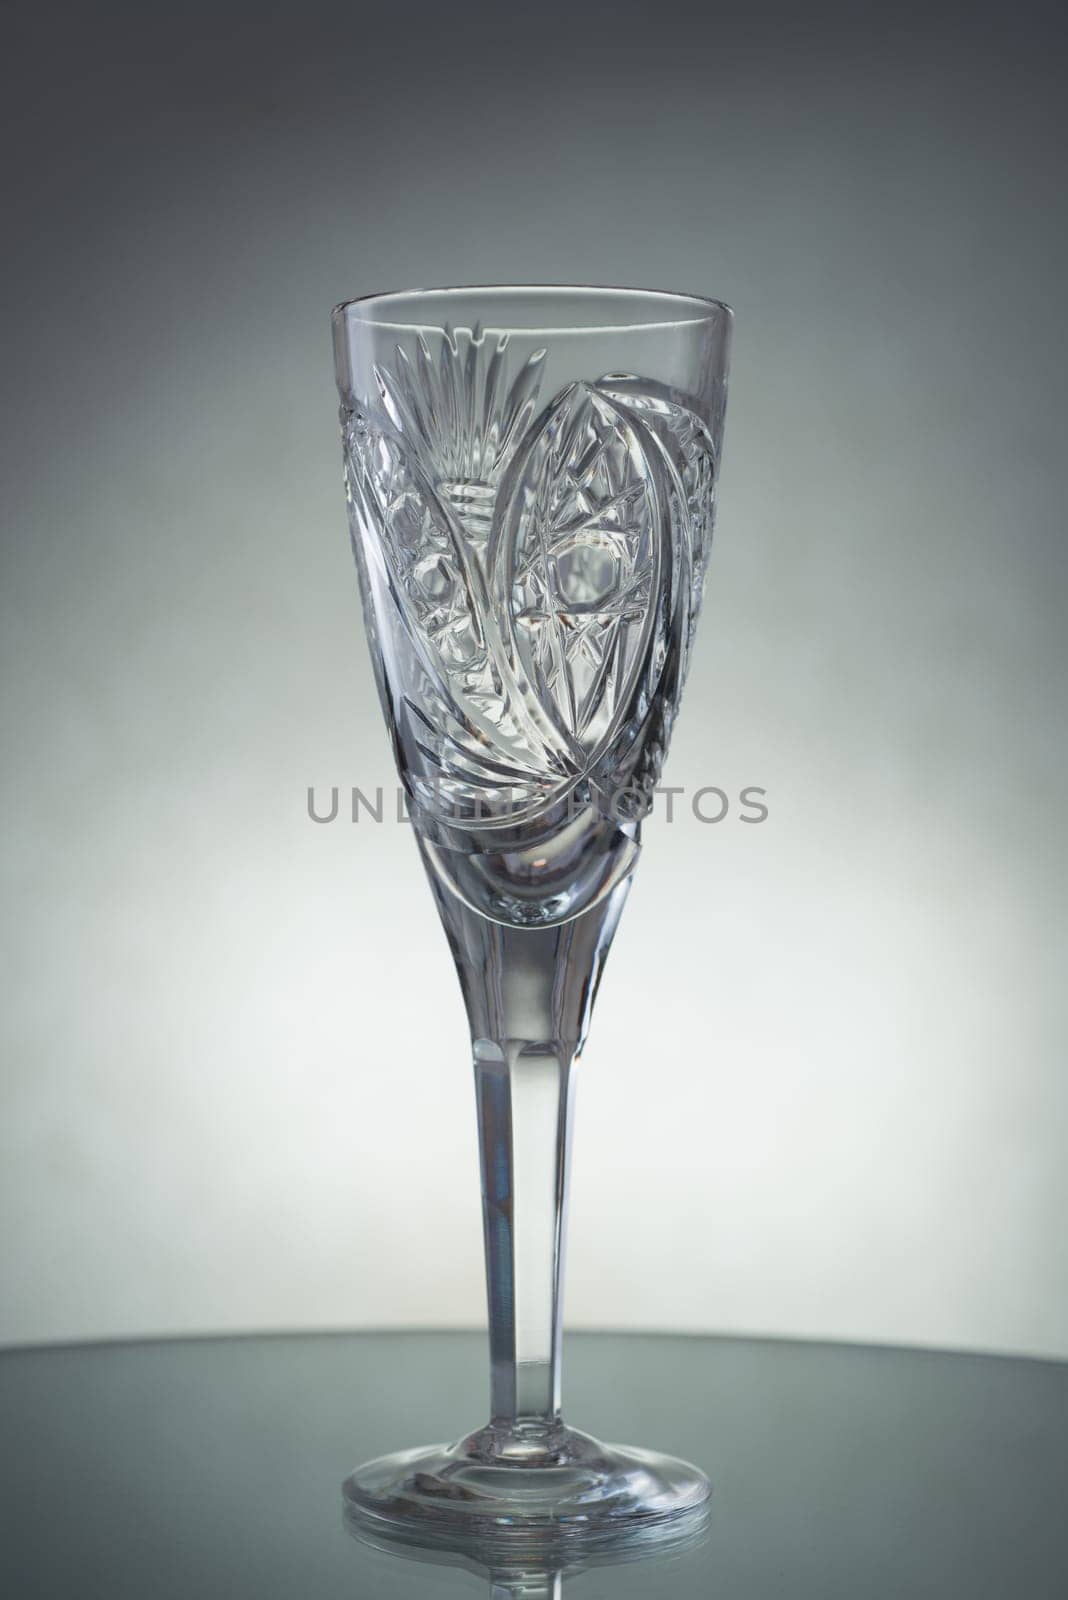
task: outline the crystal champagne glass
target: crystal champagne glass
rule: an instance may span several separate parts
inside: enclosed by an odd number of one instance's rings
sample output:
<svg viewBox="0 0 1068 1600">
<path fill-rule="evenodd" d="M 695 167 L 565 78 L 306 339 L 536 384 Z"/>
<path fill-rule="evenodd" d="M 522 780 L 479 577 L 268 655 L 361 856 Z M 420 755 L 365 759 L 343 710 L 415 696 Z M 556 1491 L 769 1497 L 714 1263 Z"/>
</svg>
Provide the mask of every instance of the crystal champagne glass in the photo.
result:
<svg viewBox="0 0 1068 1600">
<path fill-rule="evenodd" d="M 641 826 L 659 776 L 690 658 L 709 552 L 724 413 L 731 312 L 720 302 L 675 292 L 550 286 L 441 289 L 373 295 L 338 306 L 333 321 L 348 506 L 367 631 L 383 707 L 420 852 L 458 971 L 471 1031 L 480 1148 L 491 1370 L 489 1422 L 458 1442 L 386 1456 L 355 1471 L 343 1487 L 349 1507 L 370 1522 L 463 1536 L 557 1537 L 586 1544 L 669 1523 L 703 1505 L 710 1487 L 696 1467 L 648 1450 L 604 1444 L 563 1423 L 560 1405 L 561 1305 L 573 1087 L 597 987 L 640 852 Z"/>
</svg>

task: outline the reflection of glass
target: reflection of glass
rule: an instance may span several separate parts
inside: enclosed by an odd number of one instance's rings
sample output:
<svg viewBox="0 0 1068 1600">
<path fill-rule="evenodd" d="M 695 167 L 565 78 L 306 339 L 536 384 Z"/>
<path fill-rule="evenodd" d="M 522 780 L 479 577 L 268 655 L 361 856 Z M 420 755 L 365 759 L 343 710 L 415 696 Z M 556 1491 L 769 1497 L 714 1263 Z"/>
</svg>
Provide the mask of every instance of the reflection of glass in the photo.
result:
<svg viewBox="0 0 1068 1600">
<path fill-rule="evenodd" d="M 450 1545 L 447 1540 L 403 1534 L 386 1524 L 372 1525 L 358 1509 L 351 1509 L 345 1520 L 348 1531 L 363 1545 L 392 1556 L 438 1568 L 459 1567 L 488 1581 L 490 1600 L 563 1600 L 565 1577 L 575 1576 L 591 1567 L 603 1567 L 655 1560 L 665 1561 L 701 1546 L 709 1530 L 707 1503 L 669 1522 L 634 1534 L 605 1549 L 576 1552 L 574 1540 L 547 1540 L 536 1544 L 524 1543 L 522 1550 L 500 1535 L 482 1542 Z M 423 1591 L 412 1589 L 408 1592 L 430 1600 L 441 1587 L 430 1580 Z"/>
<path fill-rule="evenodd" d="M 490 1423 L 457 1445 L 384 1458 L 361 1469 L 345 1485 L 350 1501 L 386 1522 L 520 1533 L 549 1527 L 587 1539 L 634 1523 L 663 1522 L 705 1501 L 709 1486 L 697 1469 L 668 1457 L 604 1445 L 562 1424 L 559 1393 L 562 1267 L 573 1075 L 600 976 L 639 854 L 641 820 L 658 780 L 687 668 L 708 556 L 724 409 L 730 312 L 717 301 L 637 290 L 496 288 L 381 295 L 340 306 L 333 316 L 350 520 L 377 680 L 421 852 L 458 969 L 471 1025 L 480 1134 L 492 1373 Z"/>
</svg>

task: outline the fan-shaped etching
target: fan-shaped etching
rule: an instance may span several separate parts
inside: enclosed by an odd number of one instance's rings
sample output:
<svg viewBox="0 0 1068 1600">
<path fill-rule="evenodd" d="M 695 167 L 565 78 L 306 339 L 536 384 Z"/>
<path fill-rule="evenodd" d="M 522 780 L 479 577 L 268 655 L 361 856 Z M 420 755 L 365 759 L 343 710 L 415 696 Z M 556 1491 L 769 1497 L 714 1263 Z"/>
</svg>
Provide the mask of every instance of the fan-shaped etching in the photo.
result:
<svg viewBox="0 0 1068 1600">
<path fill-rule="evenodd" d="M 504 470 L 535 414 L 546 350 L 534 350 L 513 375 L 509 373 L 509 334 L 486 335 L 477 324 L 473 330 L 444 328 L 436 362 L 423 333 L 416 338 L 414 360 L 398 345 L 392 365 L 377 364 L 374 375 L 384 410 L 420 462 L 439 495 L 459 519 L 468 537 L 481 549 L 489 535 L 498 485 Z"/>
</svg>

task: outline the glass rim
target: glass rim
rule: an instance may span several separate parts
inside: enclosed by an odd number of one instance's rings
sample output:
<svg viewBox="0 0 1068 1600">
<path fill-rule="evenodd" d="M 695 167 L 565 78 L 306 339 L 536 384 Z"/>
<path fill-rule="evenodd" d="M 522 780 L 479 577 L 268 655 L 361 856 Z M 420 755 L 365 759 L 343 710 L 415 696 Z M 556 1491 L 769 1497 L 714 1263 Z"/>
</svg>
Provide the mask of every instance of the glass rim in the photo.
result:
<svg viewBox="0 0 1068 1600">
<path fill-rule="evenodd" d="M 434 329 L 434 322 L 357 314 L 360 308 L 374 308 L 423 296 L 444 298 L 477 295 L 601 295 L 665 303 L 691 309 L 691 316 L 642 317 L 618 323 L 575 323 L 561 327 L 550 324 L 548 315 L 543 323 L 529 327 L 496 325 L 480 319 L 484 328 L 521 334 L 563 335 L 630 332 L 692 326 L 724 318 L 729 326 L 734 315 L 731 305 L 719 299 L 683 291 L 619 285 L 550 283 L 535 284 L 499 283 L 410 288 L 371 292 L 339 302 L 332 310 L 332 322 L 340 326 L 356 311 L 354 319 L 366 326 L 405 330 Z"/>
</svg>

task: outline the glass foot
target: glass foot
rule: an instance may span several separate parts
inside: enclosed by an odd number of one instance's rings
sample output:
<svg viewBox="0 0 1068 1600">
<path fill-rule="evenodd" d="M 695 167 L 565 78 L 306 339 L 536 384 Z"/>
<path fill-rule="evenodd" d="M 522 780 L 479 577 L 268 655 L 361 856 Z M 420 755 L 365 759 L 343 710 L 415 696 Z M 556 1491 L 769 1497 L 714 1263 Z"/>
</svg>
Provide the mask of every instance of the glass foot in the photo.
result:
<svg viewBox="0 0 1068 1600">
<path fill-rule="evenodd" d="M 348 1513 L 373 1529 L 375 1525 L 448 1539 L 561 1540 L 587 1545 L 608 1544 L 691 1517 L 705 1505 L 712 1489 L 699 1469 L 679 1459 L 640 1449 L 605 1444 L 568 1427 L 502 1430 L 490 1425 L 455 1445 L 418 1449 L 378 1458 L 357 1469 L 342 1485 Z"/>
</svg>

